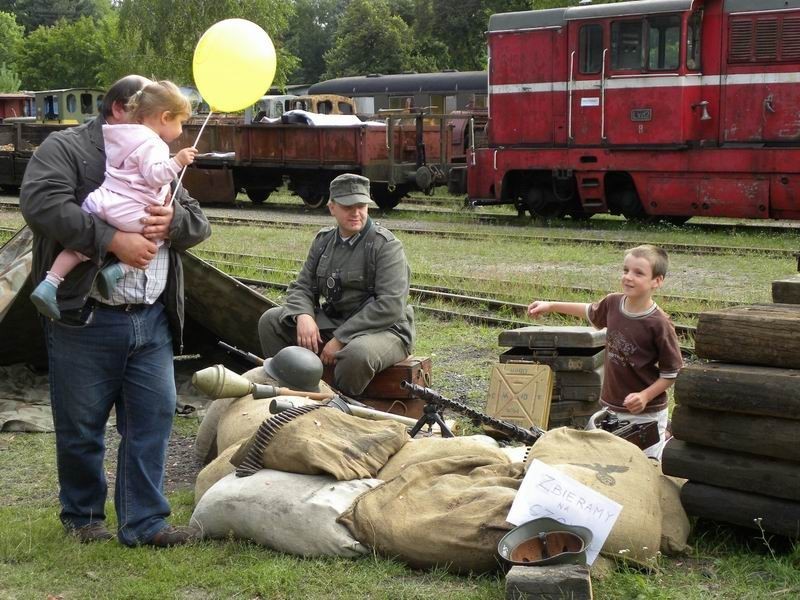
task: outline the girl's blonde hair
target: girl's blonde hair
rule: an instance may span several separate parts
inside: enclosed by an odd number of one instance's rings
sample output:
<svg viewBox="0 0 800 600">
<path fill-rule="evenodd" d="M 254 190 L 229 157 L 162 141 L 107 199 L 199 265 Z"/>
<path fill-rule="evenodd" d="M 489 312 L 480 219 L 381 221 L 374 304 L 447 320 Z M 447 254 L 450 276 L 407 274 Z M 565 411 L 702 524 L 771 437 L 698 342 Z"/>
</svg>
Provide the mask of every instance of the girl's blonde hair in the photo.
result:
<svg viewBox="0 0 800 600">
<path fill-rule="evenodd" d="M 180 91 L 176 85 L 168 80 L 150 83 L 132 95 L 126 106 L 132 120 L 140 123 L 146 118 L 166 112 L 170 113 L 170 118 L 176 118 L 182 115 L 190 116 L 192 111 L 190 102 Z"/>
</svg>

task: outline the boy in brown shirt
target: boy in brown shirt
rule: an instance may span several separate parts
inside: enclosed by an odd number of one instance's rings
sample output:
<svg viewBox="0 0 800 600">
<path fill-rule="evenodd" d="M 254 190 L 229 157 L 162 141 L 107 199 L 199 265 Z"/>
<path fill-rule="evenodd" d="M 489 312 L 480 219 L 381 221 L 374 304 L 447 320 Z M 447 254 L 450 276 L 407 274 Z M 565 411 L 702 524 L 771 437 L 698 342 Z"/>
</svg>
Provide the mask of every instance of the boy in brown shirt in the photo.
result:
<svg viewBox="0 0 800 600">
<path fill-rule="evenodd" d="M 660 460 L 664 444 L 668 416 L 666 390 L 672 386 L 683 363 L 676 333 L 669 318 L 652 299 L 653 292 L 662 286 L 668 267 L 668 258 L 665 250 L 649 245 L 642 245 L 627 251 L 624 258 L 622 282 L 623 293 L 610 294 L 594 304 L 539 301 L 532 302 L 528 308 L 528 315 L 533 318 L 553 312 L 585 318 L 597 328 L 607 328 L 606 350 L 601 402 L 610 412 L 631 423 L 658 422 L 660 442 L 645 450 L 645 454 Z"/>
</svg>

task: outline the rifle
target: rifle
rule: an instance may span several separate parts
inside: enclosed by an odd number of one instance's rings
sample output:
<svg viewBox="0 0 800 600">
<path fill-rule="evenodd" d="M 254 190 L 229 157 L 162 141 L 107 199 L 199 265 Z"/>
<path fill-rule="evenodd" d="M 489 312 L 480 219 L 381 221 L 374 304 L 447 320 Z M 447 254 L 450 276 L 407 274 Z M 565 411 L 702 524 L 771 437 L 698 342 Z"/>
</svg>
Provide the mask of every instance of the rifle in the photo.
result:
<svg viewBox="0 0 800 600">
<path fill-rule="evenodd" d="M 256 355 L 249 352 L 246 352 L 234 346 L 228 344 L 221 340 L 218 341 L 218 345 L 227 352 L 245 361 L 253 364 L 257 366 L 262 366 L 264 363 L 264 359 Z"/>
<path fill-rule="evenodd" d="M 512 440 L 531 445 L 537 441 L 545 432 L 540 428 L 533 426 L 529 429 L 525 429 L 512 423 L 494 418 L 471 408 L 461 402 L 443 397 L 432 389 L 414 384 L 408 381 L 401 381 L 401 388 L 406 389 L 413 395 L 426 401 L 425 412 L 409 434 L 413 437 L 426 424 L 438 423 L 442 429 L 443 437 L 452 437 L 452 433 L 446 426 L 442 427 L 443 423 L 440 412 L 445 407 L 467 416 L 475 425 L 485 425 L 503 432 Z"/>
</svg>

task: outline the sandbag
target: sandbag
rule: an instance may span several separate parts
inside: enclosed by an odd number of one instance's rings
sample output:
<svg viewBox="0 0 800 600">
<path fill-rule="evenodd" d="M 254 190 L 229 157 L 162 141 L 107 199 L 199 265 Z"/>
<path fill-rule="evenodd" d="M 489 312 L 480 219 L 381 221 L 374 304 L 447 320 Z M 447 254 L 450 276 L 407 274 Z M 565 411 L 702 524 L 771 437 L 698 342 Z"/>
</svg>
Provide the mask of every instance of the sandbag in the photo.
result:
<svg viewBox="0 0 800 600">
<path fill-rule="evenodd" d="M 262 454 L 261 467 L 309 475 L 328 474 L 341 481 L 375 477 L 391 456 L 395 454 L 409 439 L 404 424 L 388 420 L 374 421 L 346 414 L 336 409 L 324 407 L 302 415 L 283 425 L 275 433 L 271 441 Z M 238 467 L 248 453 L 256 438 L 255 434 L 233 455 L 232 462 Z"/>
<path fill-rule="evenodd" d="M 441 567 L 453 572 L 484 572 L 496 569 L 499 565 L 496 550 L 499 540 L 513 526 L 505 520 L 523 475 L 523 464 L 495 463 L 493 458 L 481 456 L 462 456 L 434 460 L 410 466 L 393 479 L 359 497 L 339 519 L 359 541 L 385 556 L 396 557 L 416 568 Z"/>
<path fill-rule="evenodd" d="M 221 479 L 227 475 L 234 472 L 235 466 L 229 461 L 240 445 L 246 441 L 245 438 L 227 448 L 218 456 L 201 470 L 197 476 L 195 487 L 194 500 L 196 506 L 208 489 Z"/>
<path fill-rule="evenodd" d="M 686 483 L 685 479 L 669 476 L 662 473 L 661 468 L 661 463 L 651 461 L 659 476 L 660 501 L 662 516 L 662 521 L 660 549 L 662 554 L 669 555 L 684 554 L 691 551 L 691 547 L 686 543 L 691 532 L 691 525 L 680 499 L 681 488 Z"/>
<path fill-rule="evenodd" d="M 229 406 L 237 398 L 225 398 L 212 401 L 207 409 L 204 417 L 200 423 L 196 437 L 194 447 L 195 454 L 200 461 L 204 464 L 211 462 L 218 455 L 217 444 L 217 437 L 219 421 Z"/>
<path fill-rule="evenodd" d="M 203 496 L 192 515 L 191 524 L 200 528 L 203 537 L 223 539 L 231 535 L 237 538 L 250 540 L 274 550 L 306 557 L 338 556 L 351 558 L 365 554 L 370 551 L 351 536 L 347 528 L 336 522 L 338 516 L 362 493 L 381 484 L 379 480 L 369 479 L 339 482 L 328 476 L 301 475 L 264 469 L 249 477 L 238 478 L 233 474 L 228 475 L 213 485 Z"/>
<path fill-rule="evenodd" d="M 547 432 L 532 446 L 526 465 L 537 459 L 565 473 L 569 476 L 620 504 L 623 508 L 603 547 L 602 552 L 616 558 L 622 558 L 650 567 L 660 547 L 662 513 L 661 511 L 659 478 L 650 461 L 638 447 L 607 432 L 600 430 L 587 431 L 559 428 Z"/>
<path fill-rule="evenodd" d="M 378 473 L 378 478 L 387 481 L 402 473 L 409 466 L 432 460 L 454 457 L 467 456 L 481 456 L 500 464 L 510 462 L 505 453 L 499 449 L 497 442 L 486 436 L 466 436 L 462 437 L 444 438 L 434 437 L 409 440 L 386 464 Z M 487 438 L 493 445 L 487 443 Z"/>
</svg>

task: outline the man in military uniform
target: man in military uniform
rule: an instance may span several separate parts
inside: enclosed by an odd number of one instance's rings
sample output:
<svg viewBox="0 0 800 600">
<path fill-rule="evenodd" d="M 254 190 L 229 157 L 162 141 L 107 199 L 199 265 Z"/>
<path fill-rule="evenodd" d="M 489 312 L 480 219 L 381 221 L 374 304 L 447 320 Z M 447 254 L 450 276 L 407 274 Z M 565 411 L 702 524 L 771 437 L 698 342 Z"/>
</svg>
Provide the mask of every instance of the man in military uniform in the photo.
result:
<svg viewBox="0 0 800 600">
<path fill-rule="evenodd" d="M 412 350 L 415 334 L 412 308 L 406 303 L 409 291 L 410 270 L 400 241 L 387 229 L 374 223 L 368 215 L 368 206 L 376 206 L 369 196 L 369 179 L 355 174 L 342 174 L 330 183 L 329 210 L 338 225 L 322 229 L 317 235 L 296 281 L 289 286 L 285 305 L 265 311 L 259 322 L 259 334 L 264 355 L 269 358 L 286 346 L 299 345 L 318 353 L 325 365 L 334 366 L 334 385 L 345 394 L 358 395 L 364 390 L 375 374 L 406 358 Z"/>
</svg>

